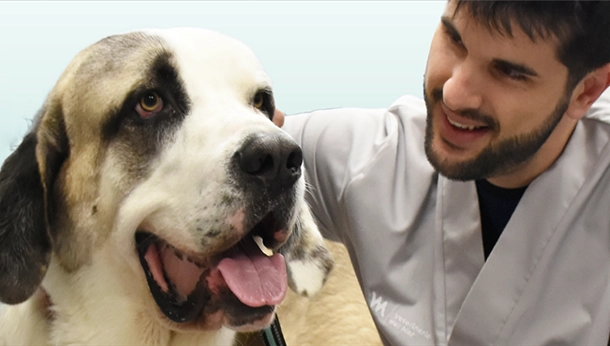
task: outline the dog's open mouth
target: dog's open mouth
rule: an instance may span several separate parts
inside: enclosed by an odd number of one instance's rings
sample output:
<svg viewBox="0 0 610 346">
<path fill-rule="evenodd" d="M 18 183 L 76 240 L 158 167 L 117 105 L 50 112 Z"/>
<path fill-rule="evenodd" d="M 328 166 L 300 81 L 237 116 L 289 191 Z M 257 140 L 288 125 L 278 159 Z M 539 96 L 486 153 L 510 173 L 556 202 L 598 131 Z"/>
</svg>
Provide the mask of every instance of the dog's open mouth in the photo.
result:
<svg viewBox="0 0 610 346">
<path fill-rule="evenodd" d="M 250 312 L 259 317 L 274 311 L 271 307 L 279 304 L 284 299 L 287 289 L 287 278 L 285 262 L 283 256 L 264 247 L 263 243 L 269 243 L 264 239 L 261 230 L 263 220 L 247 235 L 231 248 L 220 255 L 204 260 L 186 255 L 164 240 L 149 232 L 141 230 L 136 233 L 136 242 L 141 264 L 146 275 L 150 290 L 157 304 L 163 313 L 174 322 L 183 323 L 198 319 L 202 314 L 216 312 L 209 309 L 223 309 L 222 302 L 215 305 L 210 302 L 226 299 L 227 292 L 238 299 L 228 299 L 233 306 L 238 303 L 239 307 L 232 306 L 231 309 Z"/>
</svg>

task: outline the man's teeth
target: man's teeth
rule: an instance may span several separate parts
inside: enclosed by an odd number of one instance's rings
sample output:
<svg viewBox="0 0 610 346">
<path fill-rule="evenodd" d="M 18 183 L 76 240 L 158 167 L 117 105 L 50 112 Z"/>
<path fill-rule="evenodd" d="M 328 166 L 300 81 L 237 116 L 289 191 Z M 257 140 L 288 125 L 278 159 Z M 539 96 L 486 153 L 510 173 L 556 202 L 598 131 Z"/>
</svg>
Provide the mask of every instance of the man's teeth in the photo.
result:
<svg viewBox="0 0 610 346">
<path fill-rule="evenodd" d="M 263 253 L 268 257 L 274 256 L 273 255 L 273 250 L 270 249 L 265 246 L 261 237 L 259 236 L 253 236 L 253 238 L 255 242 Z"/>
<path fill-rule="evenodd" d="M 447 119 L 451 125 L 452 125 L 458 128 L 466 130 L 472 130 L 477 129 L 482 127 L 483 126 L 466 125 L 459 123 L 447 117 Z"/>
</svg>

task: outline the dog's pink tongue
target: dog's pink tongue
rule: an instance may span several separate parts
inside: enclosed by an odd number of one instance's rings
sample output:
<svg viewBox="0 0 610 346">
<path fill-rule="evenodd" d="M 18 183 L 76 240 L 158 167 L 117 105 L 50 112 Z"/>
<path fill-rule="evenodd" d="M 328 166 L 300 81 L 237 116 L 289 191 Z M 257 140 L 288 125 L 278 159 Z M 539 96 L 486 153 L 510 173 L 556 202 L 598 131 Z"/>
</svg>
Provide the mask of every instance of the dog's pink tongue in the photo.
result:
<svg viewBox="0 0 610 346">
<path fill-rule="evenodd" d="M 281 303 L 285 297 L 287 290 L 287 277 L 285 261 L 281 254 L 275 254 L 270 257 L 265 256 L 255 244 L 250 244 L 244 248 L 239 250 L 236 254 L 224 259 L 219 263 L 218 268 L 228 286 L 231 290 L 242 303 L 251 307 L 259 307 L 267 305 L 277 305 Z"/>
</svg>

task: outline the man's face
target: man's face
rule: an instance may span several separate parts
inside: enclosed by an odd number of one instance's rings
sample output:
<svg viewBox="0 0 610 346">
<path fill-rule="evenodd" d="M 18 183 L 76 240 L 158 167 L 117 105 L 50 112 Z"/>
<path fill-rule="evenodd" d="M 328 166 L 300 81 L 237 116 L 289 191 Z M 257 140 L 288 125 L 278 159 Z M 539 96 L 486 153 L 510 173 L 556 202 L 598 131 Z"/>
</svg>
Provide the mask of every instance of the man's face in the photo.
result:
<svg viewBox="0 0 610 346">
<path fill-rule="evenodd" d="M 426 72 L 424 88 L 428 113 L 425 144 L 427 157 L 440 173 L 452 179 L 466 180 L 514 174 L 539 159 L 537 151 L 547 141 L 555 141 L 554 136 L 549 137 L 564 114 L 570 100 L 565 91 L 568 75 L 567 67 L 556 59 L 556 41 L 551 39 L 532 41 L 516 23 L 512 25 L 513 36 L 490 29 L 474 20 L 467 9 L 462 7 L 454 17 L 455 6 L 454 1 L 450 1 L 432 41 Z"/>
</svg>

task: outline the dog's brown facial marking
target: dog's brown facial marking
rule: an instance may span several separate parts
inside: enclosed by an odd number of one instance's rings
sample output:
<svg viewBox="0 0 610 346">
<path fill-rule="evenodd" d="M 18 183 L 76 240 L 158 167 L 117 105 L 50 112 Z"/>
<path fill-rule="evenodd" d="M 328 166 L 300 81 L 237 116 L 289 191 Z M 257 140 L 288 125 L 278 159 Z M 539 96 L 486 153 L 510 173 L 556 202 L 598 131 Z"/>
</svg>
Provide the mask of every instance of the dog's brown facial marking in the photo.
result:
<svg viewBox="0 0 610 346">
<path fill-rule="evenodd" d="M 132 95 L 137 89 L 156 82 L 152 73 L 159 73 L 154 63 L 170 60 L 159 39 L 142 34 L 131 34 L 107 38 L 83 51 L 69 66 L 48 99 L 37 130 L 40 143 L 37 148 L 37 155 L 47 193 L 47 205 L 52 209 L 49 213 L 49 229 L 63 231 L 55 236 L 57 258 L 66 270 L 73 271 L 90 262 L 91 248 L 104 240 L 111 231 L 113 215 L 117 212 L 114 202 L 121 197 L 112 194 L 125 194 L 129 189 L 129 179 L 122 179 L 120 189 L 108 187 L 101 191 L 101 169 L 104 165 L 116 136 L 108 136 L 108 128 L 122 116 L 121 111 L 125 109 L 128 95 Z M 99 210 L 92 216 L 90 212 L 94 205 Z M 131 147 L 127 154 L 135 151 Z M 151 68 L 143 69 L 142 64 Z M 106 197 L 113 201 L 105 202 Z"/>
<path fill-rule="evenodd" d="M 121 89 L 126 90 L 139 83 L 143 73 L 134 62 L 142 61 L 142 57 L 162 49 L 158 40 L 141 33 L 106 39 L 79 54 L 62 75 L 37 117 L 35 127 L 14 153 L 14 159 L 5 161 L 0 177 L 7 185 L 7 189 L 0 191 L 1 198 L 24 197 L 27 193 L 15 190 L 22 180 L 29 175 L 39 177 L 29 183 L 27 190 L 41 192 L 1 208 L 7 224 L 0 231 L 0 237 L 7 240 L 17 236 L 25 239 L 10 241 L 15 244 L 22 242 L 25 246 L 19 249 L 0 245 L 0 258 L 7 258 L 1 263 L 0 282 L 7 282 L 16 287 L 24 284 L 20 294 L 6 293 L 7 297 L 0 293 L 0 300 L 14 303 L 21 302 L 32 294 L 44 276 L 51 256 L 51 243 L 55 244 L 54 252 L 67 271 L 74 271 L 89 261 L 90 250 L 97 237 L 89 231 L 83 233 L 82 229 L 95 230 L 101 234 L 109 232 L 108 222 L 101 223 L 99 227 L 89 227 L 97 221 L 83 222 L 83 210 L 99 197 L 99 166 L 103 160 L 106 146 L 100 135 L 102 124 L 113 115 L 125 96 Z M 38 170 L 30 172 L 24 171 L 20 162 L 27 162 Z M 35 267 L 22 274 L 24 263 L 36 263 Z M 13 292 L 11 288 L 0 288 L 0 292 Z M 40 220 L 28 225 L 27 219 Z M 37 240 L 26 240 L 30 236 Z"/>
</svg>

